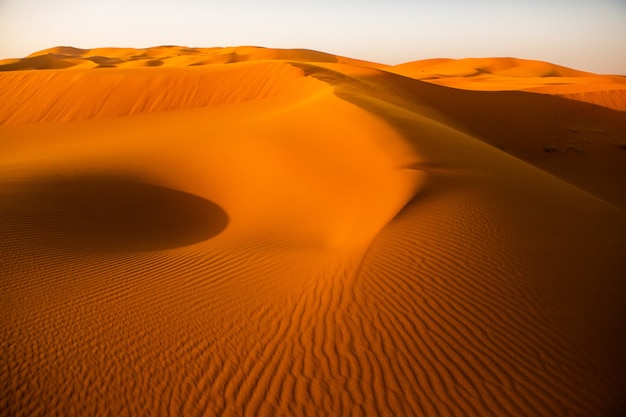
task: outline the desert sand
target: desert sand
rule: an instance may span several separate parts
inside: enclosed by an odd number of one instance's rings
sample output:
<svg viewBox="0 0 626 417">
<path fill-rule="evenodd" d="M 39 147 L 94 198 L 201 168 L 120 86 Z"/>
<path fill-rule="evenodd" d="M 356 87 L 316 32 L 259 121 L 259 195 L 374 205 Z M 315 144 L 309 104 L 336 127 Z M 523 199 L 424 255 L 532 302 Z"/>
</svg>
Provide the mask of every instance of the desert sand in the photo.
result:
<svg viewBox="0 0 626 417">
<path fill-rule="evenodd" d="M 391 67 L 314 51 L 256 48 L 193 48 L 167 46 L 144 49 L 59 47 L 0 62 L 0 340 L 0 414 L 10 416 L 584 416 L 617 416 L 626 410 L 626 77 L 587 73 L 542 62 L 509 58 L 419 61 Z"/>
</svg>

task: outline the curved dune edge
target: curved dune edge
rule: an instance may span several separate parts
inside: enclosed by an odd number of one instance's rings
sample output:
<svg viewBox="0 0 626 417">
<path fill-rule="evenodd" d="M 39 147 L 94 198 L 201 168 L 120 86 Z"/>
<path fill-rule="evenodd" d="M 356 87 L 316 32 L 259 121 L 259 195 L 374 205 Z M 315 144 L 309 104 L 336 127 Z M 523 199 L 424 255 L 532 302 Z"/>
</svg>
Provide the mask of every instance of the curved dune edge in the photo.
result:
<svg viewBox="0 0 626 417">
<path fill-rule="evenodd" d="M 31 104 L 14 113 L 5 106 L 0 112 L 0 283 L 0 342 L 7 359 L 0 368 L 0 407 L 12 415 L 424 415 L 428 416 L 543 415 L 613 416 L 624 410 L 624 330 L 626 211 L 496 148 L 498 138 L 512 136 L 506 147 L 521 146 L 529 133 L 595 135 L 600 150 L 568 154 L 538 150 L 538 155 L 560 160 L 564 178 L 582 166 L 613 166 L 623 151 L 608 142 L 622 133 L 623 112 L 579 107 L 577 101 L 520 91 L 466 91 L 429 84 L 374 67 L 312 55 L 310 60 L 267 59 L 202 66 L 11 71 L 0 74 L 2 102 L 18 103 L 17 95 L 32 94 Z M 120 59 L 136 49 L 97 50 L 99 57 Z M 81 56 L 95 51 L 57 48 L 44 53 Z M 150 59 L 180 47 L 146 49 Z M 619 185 L 622 177 L 605 173 L 601 179 Z"/>
</svg>

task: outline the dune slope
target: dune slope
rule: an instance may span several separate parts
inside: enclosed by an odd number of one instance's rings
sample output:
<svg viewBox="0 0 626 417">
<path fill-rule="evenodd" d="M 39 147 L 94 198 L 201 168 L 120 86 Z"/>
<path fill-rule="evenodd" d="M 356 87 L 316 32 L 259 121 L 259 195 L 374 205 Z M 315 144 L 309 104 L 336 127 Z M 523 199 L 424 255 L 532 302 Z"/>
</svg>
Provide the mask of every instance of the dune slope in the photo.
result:
<svg viewBox="0 0 626 417">
<path fill-rule="evenodd" d="M 476 91 L 471 88 L 471 77 L 465 84 L 457 80 L 457 88 L 442 88 L 429 82 L 416 83 L 396 77 L 389 85 L 404 89 L 405 101 L 414 102 L 418 99 L 439 110 L 445 117 L 443 121 L 521 159 L 553 174 L 622 208 L 626 208 L 626 155 L 623 151 L 626 137 L 626 112 L 595 103 L 576 100 L 566 95 L 552 94 L 552 90 L 544 90 L 540 87 L 522 91 L 510 91 L 505 80 L 501 86 L 501 91 Z M 604 84 L 594 84 L 596 76 L 588 77 L 590 96 L 603 97 L 610 103 L 613 98 L 618 103 L 621 99 L 622 88 L 625 84 L 613 83 L 615 90 L 608 90 Z M 564 90 L 577 84 L 559 86 Z"/>
<path fill-rule="evenodd" d="M 54 48 L 32 57 L 55 54 L 75 65 L 66 69 L 0 72 L 0 310 L 3 360 L 0 369 L 0 408 L 10 415 L 50 416 L 55 415 L 238 415 L 615 416 L 625 409 L 625 275 L 626 210 L 608 202 L 623 180 L 621 171 L 605 172 L 586 185 L 571 174 L 585 164 L 566 163 L 557 177 L 491 145 L 502 139 L 508 146 L 524 146 L 524 131 L 545 135 L 561 132 L 563 121 L 577 121 L 582 129 L 607 129 L 606 135 L 616 139 L 624 116 L 618 112 L 595 108 L 581 116 L 574 101 L 527 92 L 460 91 L 395 74 L 379 66 L 310 51 L 236 50 L 248 60 L 216 61 L 217 49 L 161 47 L 147 50 Z M 554 156 L 589 158 L 593 167 L 626 153 L 607 145 L 605 153 Z M 118 68 L 90 68 L 79 60 L 97 55 Z M 124 67 L 123 63 L 172 57 L 170 64 Z M 600 177 L 612 185 L 605 197 L 593 187 Z M 554 118 L 539 118 L 527 112 L 537 107 Z"/>
</svg>

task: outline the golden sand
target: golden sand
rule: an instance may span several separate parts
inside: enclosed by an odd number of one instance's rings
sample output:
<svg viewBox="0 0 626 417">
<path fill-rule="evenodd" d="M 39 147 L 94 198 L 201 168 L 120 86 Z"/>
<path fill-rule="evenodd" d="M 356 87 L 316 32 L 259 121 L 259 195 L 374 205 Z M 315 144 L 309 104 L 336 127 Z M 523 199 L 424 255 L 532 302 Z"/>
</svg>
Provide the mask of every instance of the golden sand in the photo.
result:
<svg viewBox="0 0 626 417">
<path fill-rule="evenodd" d="M 230 416 L 324 415 L 331 416 L 615 416 L 625 409 L 626 293 L 626 106 L 624 77 L 591 74 L 541 62 L 507 58 L 423 61 L 392 67 L 312 51 L 253 48 L 105 48 L 90 50 L 60 47 L 0 63 L 0 328 L 1 333 L 0 404 L 1 415 Z"/>
</svg>

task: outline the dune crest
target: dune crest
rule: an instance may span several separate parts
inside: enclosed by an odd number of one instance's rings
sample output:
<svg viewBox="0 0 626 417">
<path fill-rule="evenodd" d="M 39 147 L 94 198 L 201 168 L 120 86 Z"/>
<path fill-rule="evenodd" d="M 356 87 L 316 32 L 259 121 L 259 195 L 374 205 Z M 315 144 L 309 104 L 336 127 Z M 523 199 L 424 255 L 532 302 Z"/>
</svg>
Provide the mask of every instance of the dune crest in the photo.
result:
<svg viewBox="0 0 626 417">
<path fill-rule="evenodd" d="M 590 74 L 542 62 L 508 58 L 424 61 L 391 67 L 314 51 L 250 47 L 208 48 L 160 46 L 149 49 L 53 47 L 22 59 L 0 61 L 0 336 L 5 359 L 0 367 L 0 408 L 10 415 L 148 415 L 519 416 L 616 416 L 626 409 L 624 323 L 626 222 L 626 122 L 620 77 Z"/>
</svg>

